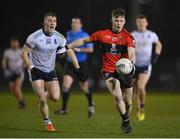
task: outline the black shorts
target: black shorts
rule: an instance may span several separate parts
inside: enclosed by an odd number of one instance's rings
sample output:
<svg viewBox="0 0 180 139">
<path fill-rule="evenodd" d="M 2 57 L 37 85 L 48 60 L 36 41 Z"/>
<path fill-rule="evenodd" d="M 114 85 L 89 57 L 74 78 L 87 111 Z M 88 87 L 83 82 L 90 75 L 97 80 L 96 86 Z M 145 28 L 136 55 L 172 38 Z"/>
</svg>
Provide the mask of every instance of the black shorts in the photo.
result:
<svg viewBox="0 0 180 139">
<path fill-rule="evenodd" d="M 67 61 L 65 67 L 64 71 L 64 75 L 69 75 L 74 78 L 75 76 L 76 78 L 76 69 L 72 63 L 68 62 Z M 86 74 L 87 79 L 86 80 L 88 79 L 87 62 L 79 62 L 80 67 L 84 74 Z"/>
<path fill-rule="evenodd" d="M 136 70 L 134 77 L 134 78 L 138 78 L 138 75 L 142 73 L 146 74 L 150 76 L 151 74 L 152 69 L 152 65 L 148 65 L 146 66 L 135 66 Z"/>
<path fill-rule="evenodd" d="M 18 79 L 24 80 L 24 72 L 20 73 L 9 73 L 11 74 L 6 77 L 6 78 L 8 82 L 13 82 Z"/>
<path fill-rule="evenodd" d="M 106 80 L 111 77 L 118 79 L 120 82 L 122 90 L 123 89 L 131 88 L 133 85 L 133 80 L 131 76 L 129 75 L 120 75 L 116 72 L 112 73 L 106 72 L 102 72 L 103 74 L 104 79 Z"/>
<path fill-rule="evenodd" d="M 58 80 L 57 75 L 55 70 L 54 70 L 50 72 L 44 72 L 36 68 L 36 73 L 33 74 L 31 71 L 28 71 L 29 75 L 29 80 L 31 81 L 40 80 L 44 80 L 46 82 L 57 80 Z"/>
</svg>

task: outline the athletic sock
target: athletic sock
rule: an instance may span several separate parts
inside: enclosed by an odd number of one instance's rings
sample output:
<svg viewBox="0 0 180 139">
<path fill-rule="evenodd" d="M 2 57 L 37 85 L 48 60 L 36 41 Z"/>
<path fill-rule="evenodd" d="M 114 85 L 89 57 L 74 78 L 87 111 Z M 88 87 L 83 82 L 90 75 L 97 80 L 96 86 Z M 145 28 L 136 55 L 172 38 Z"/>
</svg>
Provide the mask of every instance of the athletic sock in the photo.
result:
<svg viewBox="0 0 180 139">
<path fill-rule="evenodd" d="M 63 110 L 67 109 L 67 105 L 69 98 L 69 93 L 70 95 L 69 91 L 65 90 L 67 91 L 63 91 L 62 94 L 62 100 L 63 98 L 62 103 L 62 108 Z"/>
<path fill-rule="evenodd" d="M 130 105 L 126 105 L 126 110 L 127 116 L 130 112 L 131 103 Z"/>
<path fill-rule="evenodd" d="M 124 126 L 128 126 L 130 122 L 129 121 L 129 117 L 127 113 L 127 111 L 125 114 L 121 114 L 122 122 L 123 127 Z"/>
<path fill-rule="evenodd" d="M 45 118 L 44 121 L 45 125 L 52 124 L 51 120 L 49 119 L 51 118 Z"/>
<path fill-rule="evenodd" d="M 140 106 L 141 110 L 142 109 L 145 107 L 144 103 L 141 103 Z"/>
<path fill-rule="evenodd" d="M 20 100 L 19 102 L 19 106 L 24 107 L 26 106 L 24 105 L 26 105 L 24 100 Z"/>
<path fill-rule="evenodd" d="M 140 106 L 142 112 L 144 112 L 145 105 L 143 104 L 145 103 L 141 103 Z"/>
<path fill-rule="evenodd" d="M 85 92 L 86 94 L 86 95 L 88 102 L 89 107 L 92 106 L 93 106 L 92 95 L 92 91 L 93 90 L 89 89 Z"/>
</svg>

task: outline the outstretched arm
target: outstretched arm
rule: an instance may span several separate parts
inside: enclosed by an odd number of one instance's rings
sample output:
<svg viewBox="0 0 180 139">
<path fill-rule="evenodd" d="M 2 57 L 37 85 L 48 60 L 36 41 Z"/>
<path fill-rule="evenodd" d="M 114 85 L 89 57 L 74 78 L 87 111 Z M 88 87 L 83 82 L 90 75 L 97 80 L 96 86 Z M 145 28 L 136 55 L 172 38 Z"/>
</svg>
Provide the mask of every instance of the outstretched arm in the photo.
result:
<svg viewBox="0 0 180 139">
<path fill-rule="evenodd" d="M 89 37 L 85 37 L 87 38 L 82 38 L 75 41 L 69 44 L 68 47 L 70 49 L 77 47 L 78 47 L 87 43 L 88 43 L 92 42 Z"/>
</svg>

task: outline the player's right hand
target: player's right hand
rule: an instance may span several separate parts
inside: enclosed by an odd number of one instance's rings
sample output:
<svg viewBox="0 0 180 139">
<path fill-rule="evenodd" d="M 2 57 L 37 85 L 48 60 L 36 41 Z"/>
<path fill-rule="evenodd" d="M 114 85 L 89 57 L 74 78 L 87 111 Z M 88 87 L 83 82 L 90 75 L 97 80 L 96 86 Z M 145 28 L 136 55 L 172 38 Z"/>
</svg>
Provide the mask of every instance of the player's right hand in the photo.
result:
<svg viewBox="0 0 180 139">
<path fill-rule="evenodd" d="M 7 77 L 11 76 L 9 75 L 11 74 L 9 70 L 5 70 L 4 72 L 4 76 Z"/>
</svg>

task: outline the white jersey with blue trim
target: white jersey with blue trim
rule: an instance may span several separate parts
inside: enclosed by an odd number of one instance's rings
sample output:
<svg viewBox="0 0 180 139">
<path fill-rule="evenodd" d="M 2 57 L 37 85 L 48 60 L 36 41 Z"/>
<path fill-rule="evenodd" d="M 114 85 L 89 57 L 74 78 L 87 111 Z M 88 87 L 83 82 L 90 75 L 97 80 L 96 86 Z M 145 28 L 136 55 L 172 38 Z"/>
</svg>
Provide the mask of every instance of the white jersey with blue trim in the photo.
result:
<svg viewBox="0 0 180 139">
<path fill-rule="evenodd" d="M 34 67 L 35 67 L 45 72 L 50 72 L 54 70 L 55 69 L 55 65 L 56 53 L 58 47 L 64 47 L 66 44 L 66 40 L 64 36 L 58 32 L 56 30 L 51 36 L 47 36 L 44 32 L 43 29 L 39 29 L 39 30 L 33 33 L 27 38 L 26 45 L 27 46 L 33 50 L 30 53 L 29 57 Z"/>
<path fill-rule="evenodd" d="M 157 42 L 159 40 L 157 34 L 149 30 L 148 30 L 144 32 L 133 31 L 132 34 L 136 42 L 136 61 L 135 65 L 138 66 L 146 66 L 151 64 L 151 59 L 153 43 Z"/>
<path fill-rule="evenodd" d="M 5 50 L 4 54 L 4 58 L 7 59 L 8 69 L 10 72 L 20 74 L 18 73 L 22 73 L 24 71 L 23 68 L 23 64 L 21 56 L 22 50 L 23 49 L 19 48 L 15 50 L 11 48 L 9 48 Z"/>
</svg>

